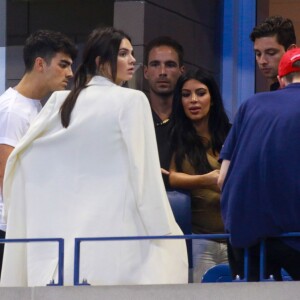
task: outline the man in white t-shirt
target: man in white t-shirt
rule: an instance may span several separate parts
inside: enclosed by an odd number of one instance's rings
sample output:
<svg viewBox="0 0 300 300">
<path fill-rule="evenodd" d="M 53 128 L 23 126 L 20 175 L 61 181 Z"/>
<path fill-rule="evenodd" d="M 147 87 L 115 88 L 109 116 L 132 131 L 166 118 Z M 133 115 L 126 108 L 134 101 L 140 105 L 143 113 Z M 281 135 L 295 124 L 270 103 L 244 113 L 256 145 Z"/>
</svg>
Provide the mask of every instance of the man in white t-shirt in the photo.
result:
<svg viewBox="0 0 300 300">
<path fill-rule="evenodd" d="M 33 120 L 42 108 L 40 101 L 54 91 L 66 89 L 69 79 L 73 77 L 71 66 L 77 54 L 77 50 L 73 42 L 62 33 L 45 30 L 39 30 L 27 38 L 23 51 L 23 55 L 25 66 L 25 73 L 20 82 L 14 88 L 10 88 L 3 93 L 0 97 L 0 239 L 5 237 L 6 224 L 2 217 L 3 205 L 2 193 L 3 181 L 5 167 L 8 157 L 13 150 L 20 139 L 24 136 Z M 1 273 L 3 251 L 4 245 L 0 243 L 0 271 Z"/>
</svg>

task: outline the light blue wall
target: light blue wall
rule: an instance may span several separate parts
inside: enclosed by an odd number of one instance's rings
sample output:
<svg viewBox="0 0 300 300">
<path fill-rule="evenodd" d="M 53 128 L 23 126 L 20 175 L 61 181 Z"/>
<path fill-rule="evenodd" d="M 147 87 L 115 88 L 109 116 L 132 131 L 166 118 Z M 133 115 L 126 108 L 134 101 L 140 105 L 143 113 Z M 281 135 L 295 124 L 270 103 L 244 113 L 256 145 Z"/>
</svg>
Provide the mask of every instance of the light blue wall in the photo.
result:
<svg viewBox="0 0 300 300">
<path fill-rule="evenodd" d="M 240 104 L 250 96 L 254 94 L 255 88 L 255 61 L 252 42 L 249 38 L 249 35 L 255 25 L 256 15 L 256 1 L 250 0 L 224 0 L 223 17 L 223 43 L 221 67 L 221 85 L 222 93 L 226 110 L 231 120 L 233 120 L 235 114 Z"/>
</svg>

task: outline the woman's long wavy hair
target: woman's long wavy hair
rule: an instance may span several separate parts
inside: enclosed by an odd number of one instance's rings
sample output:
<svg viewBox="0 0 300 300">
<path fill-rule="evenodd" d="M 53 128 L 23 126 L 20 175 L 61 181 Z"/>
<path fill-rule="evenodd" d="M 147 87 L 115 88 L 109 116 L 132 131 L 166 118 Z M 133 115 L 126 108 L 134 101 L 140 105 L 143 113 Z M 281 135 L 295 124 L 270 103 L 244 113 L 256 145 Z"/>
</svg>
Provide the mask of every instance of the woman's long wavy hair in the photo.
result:
<svg viewBox="0 0 300 300">
<path fill-rule="evenodd" d="M 111 78 L 114 82 L 116 81 L 117 71 L 117 61 L 119 49 L 121 41 L 125 38 L 131 41 L 130 37 L 122 31 L 109 27 L 107 28 L 100 28 L 96 29 L 90 34 L 82 55 L 82 61 L 75 72 L 74 79 L 74 86 L 61 107 L 60 111 L 61 115 L 61 120 L 63 127 L 67 128 L 69 125 L 72 111 L 79 95 L 82 90 L 87 87 L 87 84 L 90 78 L 98 74 L 98 69 L 105 65 L 110 66 Z M 96 58 L 99 57 L 99 65 L 96 64 Z"/>
<path fill-rule="evenodd" d="M 207 157 L 207 151 L 210 147 L 215 155 L 219 153 L 230 128 L 230 123 L 225 111 L 221 95 L 218 87 L 213 77 L 206 71 L 202 69 L 192 70 L 181 76 L 176 85 L 174 93 L 173 106 L 173 115 L 172 117 L 174 124 L 172 135 L 172 151 L 175 155 L 175 161 L 176 169 L 182 172 L 183 159 L 187 158 L 197 174 L 204 174 L 213 170 L 209 163 Z M 206 140 L 198 135 L 192 121 L 186 116 L 182 103 L 182 88 L 186 81 L 194 79 L 207 86 L 211 97 L 211 104 L 208 120 L 208 129 L 211 139 L 208 145 L 207 140 Z"/>
</svg>

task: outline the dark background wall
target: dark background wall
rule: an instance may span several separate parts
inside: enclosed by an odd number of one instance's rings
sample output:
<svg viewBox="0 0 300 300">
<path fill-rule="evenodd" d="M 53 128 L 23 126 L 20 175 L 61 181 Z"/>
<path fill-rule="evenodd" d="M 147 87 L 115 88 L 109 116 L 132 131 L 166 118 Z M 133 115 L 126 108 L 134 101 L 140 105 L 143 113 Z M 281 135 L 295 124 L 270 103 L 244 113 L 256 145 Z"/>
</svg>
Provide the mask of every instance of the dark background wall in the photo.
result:
<svg viewBox="0 0 300 300">
<path fill-rule="evenodd" d="M 158 35 L 168 35 L 178 40 L 185 48 L 185 64 L 188 69 L 201 66 L 213 72 L 218 80 L 220 72 L 221 31 L 220 27 L 222 23 L 220 17 L 222 8 L 219 0 L 151 0 L 147 1 L 109 0 L 7 0 L 7 42 L 6 87 L 16 85 L 23 73 L 22 48 L 25 40 L 28 35 L 38 29 L 46 28 L 63 32 L 72 38 L 80 47 L 85 40 L 88 33 L 94 28 L 101 25 L 112 26 L 125 30 L 132 38 L 137 62 L 142 64 L 144 47 L 147 42 Z M 142 68 L 141 65 L 130 85 L 134 87 L 148 91 L 143 79 Z"/>
<path fill-rule="evenodd" d="M 39 29 L 50 29 L 63 32 L 73 38 L 77 42 L 82 42 L 90 31 L 97 26 L 102 25 L 113 25 L 113 18 L 114 0 L 7 0 L 7 45 L 23 45 L 26 37 L 31 33 Z"/>
<path fill-rule="evenodd" d="M 6 57 L 6 87 L 13 86 L 19 81 L 23 74 L 24 68 L 22 56 L 22 49 L 26 38 L 33 32 L 39 29 L 48 29 L 60 31 L 66 34 L 76 42 L 80 49 L 82 44 L 86 39 L 88 33 L 98 26 L 112 26 L 113 22 L 114 0 L 7 0 L 7 12 L 6 17 L 7 31 L 6 42 L 7 46 Z M 76 61 L 73 67 L 76 68 Z"/>
<path fill-rule="evenodd" d="M 27 36 L 36 29 L 45 28 L 61 31 L 67 34 L 81 47 L 88 33 L 94 28 L 101 25 L 113 25 L 126 31 L 132 36 L 137 62 L 142 63 L 145 44 L 151 39 L 159 35 L 170 35 L 182 43 L 185 49 L 185 64 L 187 68 L 191 68 L 200 66 L 212 71 L 218 83 L 220 80 L 221 52 L 222 38 L 223 6 L 226 1 L 214 0 L 147 0 L 141 1 L 115 0 L 1 0 L 1 3 L 6 3 L 6 13 L 1 12 L 1 22 L 6 25 L 6 34 L 1 34 L 0 39 L 6 47 L 6 78 L 5 87 L 14 86 L 19 80 L 23 74 L 22 47 Z M 300 0 L 257 0 L 257 24 L 270 15 L 281 14 L 292 19 L 294 23 L 298 39 L 298 45 L 300 45 L 300 19 L 299 14 Z M 143 79 L 142 67 L 140 67 L 130 85 L 134 87 L 147 91 L 147 87 Z M 268 90 L 268 84 L 259 71 L 256 71 L 256 91 Z"/>
<path fill-rule="evenodd" d="M 135 47 L 136 58 L 138 63 L 142 64 L 143 60 L 144 47 L 149 41 L 159 35 L 167 35 L 177 40 L 183 45 L 185 52 L 184 62 L 187 69 L 201 66 L 212 72 L 215 76 L 218 83 L 220 76 L 221 31 L 222 17 L 222 1 L 214 0 L 171 0 L 153 0 L 139 1 L 117 0 L 115 4 L 114 19 L 115 26 L 121 28 L 130 33 Z M 147 85 L 145 81 L 141 81 L 142 73 L 142 67 L 139 68 L 130 86 L 142 89 L 147 92 Z"/>
</svg>

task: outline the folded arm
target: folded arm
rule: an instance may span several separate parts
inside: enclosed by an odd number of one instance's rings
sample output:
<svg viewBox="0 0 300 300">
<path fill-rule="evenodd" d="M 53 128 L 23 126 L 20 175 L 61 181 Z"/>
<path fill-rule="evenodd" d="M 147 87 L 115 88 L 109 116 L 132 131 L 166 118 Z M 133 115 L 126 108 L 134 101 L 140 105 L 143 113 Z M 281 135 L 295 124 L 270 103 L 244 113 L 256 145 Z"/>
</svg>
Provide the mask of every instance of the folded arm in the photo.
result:
<svg viewBox="0 0 300 300">
<path fill-rule="evenodd" d="M 208 173 L 200 175 L 192 175 L 181 172 L 178 172 L 175 165 L 174 156 L 171 161 L 170 169 L 170 173 L 169 177 L 170 185 L 175 188 L 190 189 L 192 189 L 202 187 L 207 187 L 213 185 L 217 185 L 217 183 L 219 175 L 219 170 L 214 170 Z"/>
</svg>

